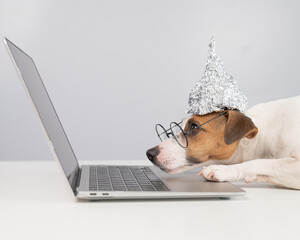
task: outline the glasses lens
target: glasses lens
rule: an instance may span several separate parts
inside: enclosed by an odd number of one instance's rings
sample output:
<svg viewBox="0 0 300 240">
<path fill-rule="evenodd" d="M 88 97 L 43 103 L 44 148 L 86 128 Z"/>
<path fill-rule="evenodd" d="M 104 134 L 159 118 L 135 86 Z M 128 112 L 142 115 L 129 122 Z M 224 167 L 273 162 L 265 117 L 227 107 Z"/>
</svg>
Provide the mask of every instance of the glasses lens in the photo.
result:
<svg viewBox="0 0 300 240">
<path fill-rule="evenodd" d="M 178 123 L 174 122 L 173 121 L 170 125 L 170 126 L 172 133 L 172 134 L 177 142 L 181 147 L 186 148 L 188 145 L 187 137 L 186 136 L 183 131 L 183 130 Z"/>
<path fill-rule="evenodd" d="M 168 137 L 167 133 L 165 129 L 161 124 L 157 124 L 155 128 L 156 128 L 156 131 L 158 136 L 161 141 L 163 141 L 167 139 Z"/>
</svg>

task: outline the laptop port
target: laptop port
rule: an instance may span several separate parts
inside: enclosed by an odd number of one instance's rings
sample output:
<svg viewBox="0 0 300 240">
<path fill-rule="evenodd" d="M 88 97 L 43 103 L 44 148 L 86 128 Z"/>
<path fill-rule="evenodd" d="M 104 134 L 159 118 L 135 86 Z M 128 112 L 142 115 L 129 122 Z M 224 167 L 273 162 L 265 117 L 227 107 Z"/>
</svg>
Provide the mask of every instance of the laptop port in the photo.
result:
<svg viewBox="0 0 300 240">
<path fill-rule="evenodd" d="M 102 193 L 103 196 L 108 196 L 110 194 L 108 193 Z"/>
<path fill-rule="evenodd" d="M 90 195 L 98 195 L 95 193 L 90 193 Z"/>
</svg>

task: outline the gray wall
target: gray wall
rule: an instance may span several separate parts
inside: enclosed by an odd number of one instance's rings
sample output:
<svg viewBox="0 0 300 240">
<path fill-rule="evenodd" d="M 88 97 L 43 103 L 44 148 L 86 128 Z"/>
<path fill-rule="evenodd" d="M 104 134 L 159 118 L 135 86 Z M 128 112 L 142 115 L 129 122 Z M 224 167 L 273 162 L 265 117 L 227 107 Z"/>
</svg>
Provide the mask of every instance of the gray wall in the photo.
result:
<svg viewBox="0 0 300 240">
<path fill-rule="evenodd" d="M 178 121 L 184 117 L 189 91 L 202 74 L 206 63 L 207 46 L 212 35 L 216 38 L 216 48 L 227 70 L 236 79 L 248 98 L 250 105 L 275 99 L 299 95 L 300 91 L 300 13 L 300 1 L 160 1 L 109 1 L 32 1 L 0 0 L 0 36 L 6 36 L 33 57 L 35 61 L 71 142 L 79 159 L 145 159 L 145 150 L 158 142 L 154 130 L 155 123 L 160 122 L 167 125 L 170 121 Z M 0 160 L 43 160 L 52 158 L 35 115 L 4 47 L 0 45 Z"/>
</svg>

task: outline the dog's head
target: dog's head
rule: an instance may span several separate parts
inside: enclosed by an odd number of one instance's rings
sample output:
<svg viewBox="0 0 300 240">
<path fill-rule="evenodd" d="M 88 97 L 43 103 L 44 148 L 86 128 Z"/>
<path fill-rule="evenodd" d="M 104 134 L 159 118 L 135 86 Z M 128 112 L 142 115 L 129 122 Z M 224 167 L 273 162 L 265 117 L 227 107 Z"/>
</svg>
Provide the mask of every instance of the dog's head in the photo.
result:
<svg viewBox="0 0 300 240">
<path fill-rule="evenodd" d="M 182 123 L 182 127 L 188 140 L 188 144 L 187 148 L 184 148 L 179 145 L 173 137 L 169 138 L 161 143 L 157 146 L 148 150 L 146 154 L 149 160 L 166 172 L 171 173 L 178 173 L 191 168 L 195 165 L 197 165 L 209 160 L 222 160 L 230 158 L 234 152 L 240 140 L 245 137 L 250 139 L 255 137 L 258 131 L 251 119 L 243 114 L 237 111 L 228 110 L 227 113 L 211 121 L 209 121 L 211 119 L 217 116 L 221 112 L 216 112 L 200 116 L 201 115 L 194 115 L 186 119 Z M 208 121 L 207 123 L 200 127 L 199 126 Z M 178 136 L 179 138 L 185 136 Z"/>
</svg>

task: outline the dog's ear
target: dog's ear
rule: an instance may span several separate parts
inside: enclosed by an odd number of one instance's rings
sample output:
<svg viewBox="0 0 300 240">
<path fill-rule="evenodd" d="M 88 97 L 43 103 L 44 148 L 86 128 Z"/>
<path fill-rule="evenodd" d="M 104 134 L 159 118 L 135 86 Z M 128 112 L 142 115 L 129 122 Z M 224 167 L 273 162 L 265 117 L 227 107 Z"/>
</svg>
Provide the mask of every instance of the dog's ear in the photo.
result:
<svg viewBox="0 0 300 240">
<path fill-rule="evenodd" d="M 228 110 L 227 116 L 228 118 L 225 127 L 224 135 L 224 139 L 226 144 L 229 145 L 243 138 L 244 137 L 246 137 L 250 139 L 255 137 L 258 131 L 257 127 L 254 124 L 250 118 L 244 115 L 244 114 L 237 111 Z"/>
</svg>

